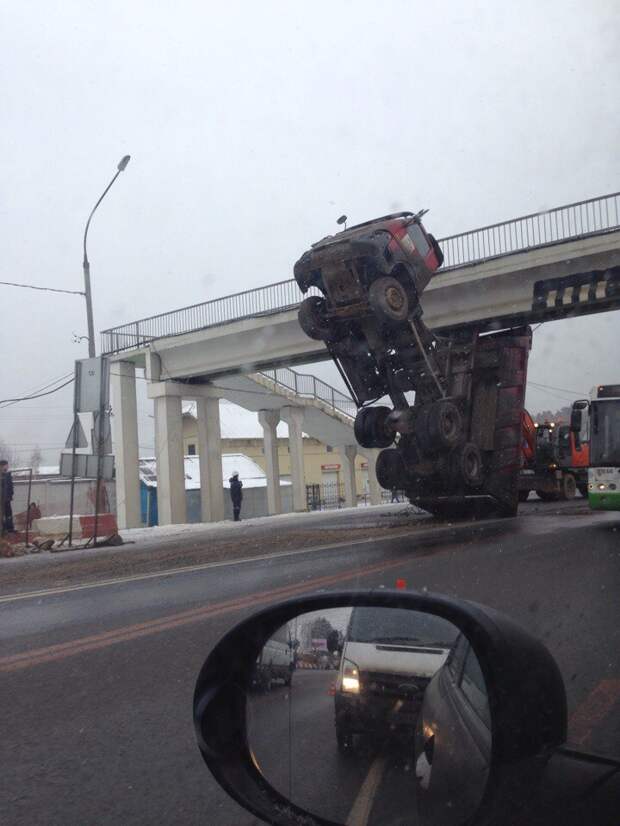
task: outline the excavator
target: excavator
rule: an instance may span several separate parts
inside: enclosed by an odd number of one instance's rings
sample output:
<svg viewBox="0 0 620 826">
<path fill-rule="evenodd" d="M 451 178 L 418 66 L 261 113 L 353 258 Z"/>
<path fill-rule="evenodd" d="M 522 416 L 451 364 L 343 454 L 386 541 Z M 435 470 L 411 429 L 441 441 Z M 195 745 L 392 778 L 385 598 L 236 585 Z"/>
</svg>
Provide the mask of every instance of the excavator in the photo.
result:
<svg viewBox="0 0 620 826">
<path fill-rule="evenodd" d="M 572 500 L 578 490 L 584 498 L 588 495 L 589 444 L 587 440 L 577 439 L 569 424 L 546 421 L 542 423 L 536 423 L 528 411 L 524 409 L 522 420 L 522 467 L 519 478 L 519 501 L 526 501 L 531 491 L 535 491 L 539 498 L 545 501 Z"/>
<path fill-rule="evenodd" d="M 431 331 L 423 321 L 423 294 L 443 262 L 442 250 L 433 235 L 427 232 L 421 220 L 426 211 L 393 213 L 352 227 L 318 241 L 295 263 L 294 276 L 305 297 L 298 310 L 299 324 L 310 338 L 324 342 L 358 408 L 354 426 L 356 439 L 363 448 L 377 448 L 376 477 L 383 488 L 404 490 L 410 501 L 439 517 L 513 515 L 517 512 L 522 455 L 522 420 L 531 332 L 528 326 L 487 333 L 471 330 L 441 336 Z M 387 398 L 392 405 L 376 403 Z"/>
</svg>

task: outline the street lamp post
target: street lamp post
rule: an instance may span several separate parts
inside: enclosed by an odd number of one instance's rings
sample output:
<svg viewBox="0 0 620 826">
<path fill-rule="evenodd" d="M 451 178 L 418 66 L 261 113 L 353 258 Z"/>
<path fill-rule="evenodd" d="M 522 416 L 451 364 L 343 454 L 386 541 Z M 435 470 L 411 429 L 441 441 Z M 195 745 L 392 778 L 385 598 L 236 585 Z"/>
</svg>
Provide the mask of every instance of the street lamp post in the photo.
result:
<svg viewBox="0 0 620 826">
<path fill-rule="evenodd" d="M 93 215 L 121 172 L 126 168 L 130 160 L 130 156 L 126 155 L 120 161 L 117 166 L 117 171 L 108 185 L 94 206 L 88 218 L 85 228 L 83 242 L 83 262 L 84 284 L 84 292 L 86 304 L 88 333 L 88 353 L 90 358 L 96 357 L 96 352 L 91 290 L 90 273 L 90 266 L 87 254 L 87 237 L 89 228 Z"/>
</svg>

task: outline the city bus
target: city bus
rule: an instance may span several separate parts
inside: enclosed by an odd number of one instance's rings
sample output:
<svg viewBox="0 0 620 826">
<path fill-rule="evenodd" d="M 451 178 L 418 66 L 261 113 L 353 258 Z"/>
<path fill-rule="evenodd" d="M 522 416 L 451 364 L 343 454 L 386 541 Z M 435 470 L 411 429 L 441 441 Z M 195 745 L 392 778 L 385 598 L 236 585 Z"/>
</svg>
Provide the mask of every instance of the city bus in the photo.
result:
<svg viewBox="0 0 620 826">
<path fill-rule="evenodd" d="M 576 441 L 585 441 L 589 438 L 588 500 L 591 508 L 598 510 L 620 510 L 620 384 L 596 386 L 591 392 L 589 400 L 578 400 L 573 405 L 571 419 L 571 429 L 575 435 Z"/>
</svg>

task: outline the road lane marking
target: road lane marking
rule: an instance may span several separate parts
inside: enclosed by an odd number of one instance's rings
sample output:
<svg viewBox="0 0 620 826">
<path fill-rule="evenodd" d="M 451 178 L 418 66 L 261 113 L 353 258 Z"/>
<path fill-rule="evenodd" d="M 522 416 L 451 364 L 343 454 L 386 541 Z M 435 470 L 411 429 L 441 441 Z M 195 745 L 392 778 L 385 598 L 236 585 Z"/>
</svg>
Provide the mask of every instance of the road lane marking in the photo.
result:
<svg viewBox="0 0 620 826">
<path fill-rule="evenodd" d="M 568 732 L 568 743 L 583 746 L 591 737 L 593 729 L 605 719 L 614 706 L 620 699 L 620 678 L 607 678 L 600 681 L 595 687 L 578 706 L 569 719 Z"/>
<path fill-rule="evenodd" d="M 10 673 L 37 665 L 60 660 L 83 653 L 99 650 L 106 647 L 204 620 L 216 616 L 303 594 L 348 580 L 355 579 L 395 568 L 408 561 L 402 558 L 388 562 L 375 563 L 356 569 L 307 580 L 300 584 L 283 586 L 267 591 L 258 592 L 202 607 L 187 610 L 156 619 L 80 638 L 66 642 L 31 650 L 0 658 L 0 673 Z"/>
<path fill-rule="evenodd" d="M 373 762 L 363 783 L 347 818 L 345 826 L 367 826 L 377 793 L 385 770 L 386 762 L 386 756 L 379 756 Z"/>
<path fill-rule="evenodd" d="M 40 598 L 96 588 L 114 586 L 144 580 L 167 577 L 215 568 L 245 564 L 313 553 L 328 550 L 345 548 L 359 545 L 370 544 L 378 540 L 382 541 L 403 538 L 413 535 L 411 531 L 394 534 L 388 537 L 376 537 L 367 539 L 353 540 L 306 548 L 232 560 L 224 560 L 157 571 L 148 573 L 108 579 L 90 583 L 79 584 L 0 596 L 0 604 L 23 600 Z"/>
</svg>

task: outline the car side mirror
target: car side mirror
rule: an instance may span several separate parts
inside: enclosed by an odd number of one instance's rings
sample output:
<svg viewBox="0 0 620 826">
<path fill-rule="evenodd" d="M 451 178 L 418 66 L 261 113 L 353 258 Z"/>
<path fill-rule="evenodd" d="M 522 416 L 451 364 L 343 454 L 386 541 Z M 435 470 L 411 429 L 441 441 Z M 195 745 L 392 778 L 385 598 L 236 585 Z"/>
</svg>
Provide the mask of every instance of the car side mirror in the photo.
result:
<svg viewBox="0 0 620 826">
<path fill-rule="evenodd" d="M 523 787 L 566 737 L 566 698 L 562 679 L 553 658 L 541 643 L 504 616 L 481 605 L 438 595 L 386 590 L 335 592 L 291 600 L 261 611 L 233 628 L 209 654 L 197 678 L 193 711 L 196 736 L 203 759 L 219 784 L 241 805 L 270 824 L 340 824 L 357 822 L 353 816 L 361 806 L 401 812 L 416 806 L 423 825 L 501 822 L 514 803 L 514 789 Z M 322 668 L 317 657 L 303 656 L 317 647 L 317 627 L 324 637 L 336 630 L 344 636 L 338 671 Z M 299 639 L 299 660 L 293 661 L 286 646 L 278 642 L 289 636 Z M 268 680 L 257 680 L 258 667 L 272 669 Z"/>
<path fill-rule="evenodd" d="M 438 267 L 442 266 L 444 262 L 444 255 L 442 250 L 438 242 L 434 236 L 429 233 L 428 236 L 438 262 Z"/>
</svg>

